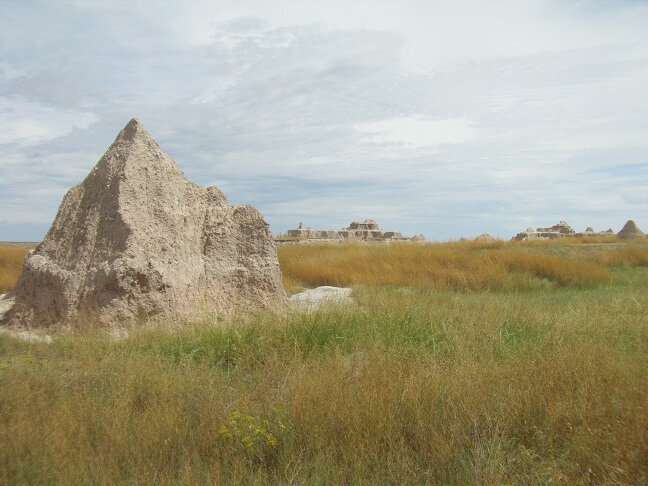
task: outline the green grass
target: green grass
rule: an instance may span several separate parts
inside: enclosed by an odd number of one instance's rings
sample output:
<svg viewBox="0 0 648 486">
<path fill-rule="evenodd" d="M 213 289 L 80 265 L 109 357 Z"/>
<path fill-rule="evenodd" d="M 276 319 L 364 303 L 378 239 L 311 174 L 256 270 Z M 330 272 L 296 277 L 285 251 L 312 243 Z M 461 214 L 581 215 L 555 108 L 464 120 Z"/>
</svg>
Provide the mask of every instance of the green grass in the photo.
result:
<svg viewBox="0 0 648 486">
<path fill-rule="evenodd" d="M 99 330 L 54 333 L 52 343 L 27 342 L 2 332 L 0 342 L 0 484 L 629 484 L 644 484 L 648 476 L 648 266 L 610 247 L 552 247 L 521 246 L 510 251 L 558 253 L 557 258 L 578 258 L 584 254 L 607 257 L 603 281 L 480 290 L 358 284 L 354 289 L 355 305 L 281 317 L 261 313 L 246 321 L 219 325 L 196 322 L 179 329 L 141 328 L 118 340 Z M 259 429 L 274 434 L 275 446 L 262 441 Z M 249 449 L 243 438 L 252 437 Z"/>
</svg>

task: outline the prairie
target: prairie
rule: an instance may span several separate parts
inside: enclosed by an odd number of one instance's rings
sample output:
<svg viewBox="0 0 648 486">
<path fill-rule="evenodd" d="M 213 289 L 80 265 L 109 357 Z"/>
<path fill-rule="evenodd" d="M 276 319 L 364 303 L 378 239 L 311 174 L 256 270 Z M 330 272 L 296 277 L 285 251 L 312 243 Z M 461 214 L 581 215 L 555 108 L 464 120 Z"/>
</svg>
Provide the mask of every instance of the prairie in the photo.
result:
<svg viewBox="0 0 648 486">
<path fill-rule="evenodd" d="M 310 314 L 273 315 L 259 312 L 249 319 L 218 323 L 190 322 L 178 327 L 141 327 L 118 339 L 89 323 L 89 330 L 52 331 L 52 343 L 26 341 L 0 332 L 0 483 L 199 484 L 643 484 L 648 478 L 648 242 L 607 242 L 493 243 L 445 243 L 422 245 L 292 245 L 278 248 L 281 267 L 288 290 L 319 285 L 353 285 L 354 306 L 332 306 Z"/>
<path fill-rule="evenodd" d="M 0 244 L 0 293 L 7 292 L 12 289 L 22 269 L 25 256 L 30 247 L 8 244 Z"/>
<path fill-rule="evenodd" d="M 566 239 L 542 241 L 524 243 L 499 241 L 492 243 L 464 242 L 425 244 L 396 243 L 389 245 L 339 244 L 279 246 L 278 251 L 285 287 L 289 290 L 322 285 L 344 286 L 353 285 L 414 287 L 423 290 L 469 290 L 474 291 L 535 289 L 550 286 L 583 286 L 601 283 L 610 278 L 609 268 L 614 265 L 623 266 L 648 265 L 648 243 L 639 240 L 636 244 L 621 243 L 612 238 L 606 243 L 592 243 L 585 239 Z"/>
</svg>

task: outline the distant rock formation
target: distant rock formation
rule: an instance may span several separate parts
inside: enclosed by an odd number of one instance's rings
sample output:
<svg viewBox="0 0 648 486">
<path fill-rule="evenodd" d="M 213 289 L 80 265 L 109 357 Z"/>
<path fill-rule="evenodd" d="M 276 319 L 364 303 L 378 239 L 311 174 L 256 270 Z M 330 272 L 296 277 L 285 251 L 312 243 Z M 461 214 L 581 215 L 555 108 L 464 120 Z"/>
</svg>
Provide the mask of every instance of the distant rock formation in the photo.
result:
<svg viewBox="0 0 648 486">
<path fill-rule="evenodd" d="M 486 233 L 480 235 L 473 239 L 476 242 L 491 243 L 496 241 L 496 239 L 490 235 Z"/>
<path fill-rule="evenodd" d="M 587 227 L 585 231 L 582 233 L 577 233 L 573 236 L 583 236 L 587 237 L 588 236 L 615 236 L 615 233 L 611 228 L 605 231 L 597 232 L 594 231 L 592 227 Z"/>
<path fill-rule="evenodd" d="M 256 209 L 250 206 L 231 206 L 222 192 L 216 186 L 205 189 L 188 181 L 172 159 L 165 154 L 136 119 L 129 122 L 83 182 L 69 190 L 45 239 L 26 259 L 23 271 L 15 288 L 12 307 L 2 316 L 2 322 L 14 325 L 39 326 L 91 316 L 106 324 L 150 318 L 185 318 L 204 312 L 227 313 L 247 307 L 277 308 L 287 305 L 274 242 L 267 223 Z"/>
<path fill-rule="evenodd" d="M 534 229 L 530 228 L 523 232 L 519 233 L 511 239 L 516 240 L 551 239 L 565 237 L 610 236 L 614 236 L 614 232 L 611 228 L 603 232 L 595 232 L 592 227 L 587 227 L 585 231 L 581 233 L 576 233 L 566 221 L 560 221 L 559 223 L 551 227 Z"/>
<path fill-rule="evenodd" d="M 282 237 L 297 238 L 303 240 L 351 240 L 374 241 L 411 241 L 420 242 L 425 241 L 424 235 L 419 235 L 409 238 L 404 236 L 400 233 L 392 231 L 382 231 L 374 220 L 366 220 L 362 222 L 353 222 L 347 227 L 340 230 L 317 230 L 305 227 L 301 222 L 297 229 L 288 230 L 286 235 L 277 235 L 277 239 L 281 241 Z"/>
<path fill-rule="evenodd" d="M 621 230 L 616 234 L 619 238 L 624 239 L 641 238 L 646 236 L 639 228 L 636 223 L 632 220 L 628 220 Z"/>
<path fill-rule="evenodd" d="M 564 221 L 560 221 L 559 223 L 551 227 L 543 228 L 537 228 L 535 231 L 533 228 L 529 228 L 524 232 L 518 233 L 514 238 L 514 240 L 541 239 L 551 239 L 568 236 L 573 236 L 576 232 Z"/>
</svg>

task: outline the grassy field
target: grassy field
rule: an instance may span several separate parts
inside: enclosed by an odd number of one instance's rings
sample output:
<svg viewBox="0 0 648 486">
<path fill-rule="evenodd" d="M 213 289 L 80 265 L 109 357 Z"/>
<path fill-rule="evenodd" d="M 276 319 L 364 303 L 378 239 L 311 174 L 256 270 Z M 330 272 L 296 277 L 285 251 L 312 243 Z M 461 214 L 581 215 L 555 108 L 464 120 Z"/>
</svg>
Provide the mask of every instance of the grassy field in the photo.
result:
<svg viewBox="0 0 648 486">
<path fill-rule="evenodd" d="M 15 245 L 5 244 L 0 246 L 0 293 L 7 292 L 12 289 L 22 269 L 25 256 L 30 247 Z"/>
<path fill-rule="evenodd" d="M 289 291 L 318 285 L 348 286 L 353 285 L 414 287 L 423 290 L 469 290 L 474 291 L 536 289 L 557 286 L 586 286 L 607 281 L 610 277 L 610 266 L 648 266 L 648 244 L 645 240 L 630 244 L 611 239 L 604 243 L 575 238 L 540 242 L 523 243 L 499 242 L 491 243 L 463 242 L 420 245 L 407 243 L 384 245 L 335 244 L 313 245 L 288 245 L 279 247 L 278 252 L 285 286 Z"/>
<path fill-rule="evenodd" d="M 394 245 L 288 246 L 279 248 L 280 263 L 289 289 L 325 284 L 353 285 L 356 304 L 303 315 L 274 316 L 260 313 L 245 323 L 188 323 L 181 331 L 158 328 L 140 329 L 119 340 L 96 330 L 54 333 L 52 343 L 30 342 L 0 333 L 0 484 L 471 484 L 644 484 L 648 477 L 648 244 L 603 242 Z"/>
</svg>

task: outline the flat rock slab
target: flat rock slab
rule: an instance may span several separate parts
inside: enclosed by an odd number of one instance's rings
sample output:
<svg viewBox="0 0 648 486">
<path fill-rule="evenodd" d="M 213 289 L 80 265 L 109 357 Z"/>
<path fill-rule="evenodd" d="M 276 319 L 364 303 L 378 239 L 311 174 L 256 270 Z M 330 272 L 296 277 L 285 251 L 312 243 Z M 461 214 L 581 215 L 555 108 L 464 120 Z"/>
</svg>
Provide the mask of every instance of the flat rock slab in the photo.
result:
<svg viewBox="0 0 648 486">
<path fill-rule="evenodd" d="M 293 295 L 289 298 L 290 305 L 297 311 L 310 313 L 315 311 L 328 304 L 348 304 L 353 302 L 350 296 L 352 288 L 343 288 L 328 286 L 322 286 L 314 289 L 310 289 Z"/>
</svg>

